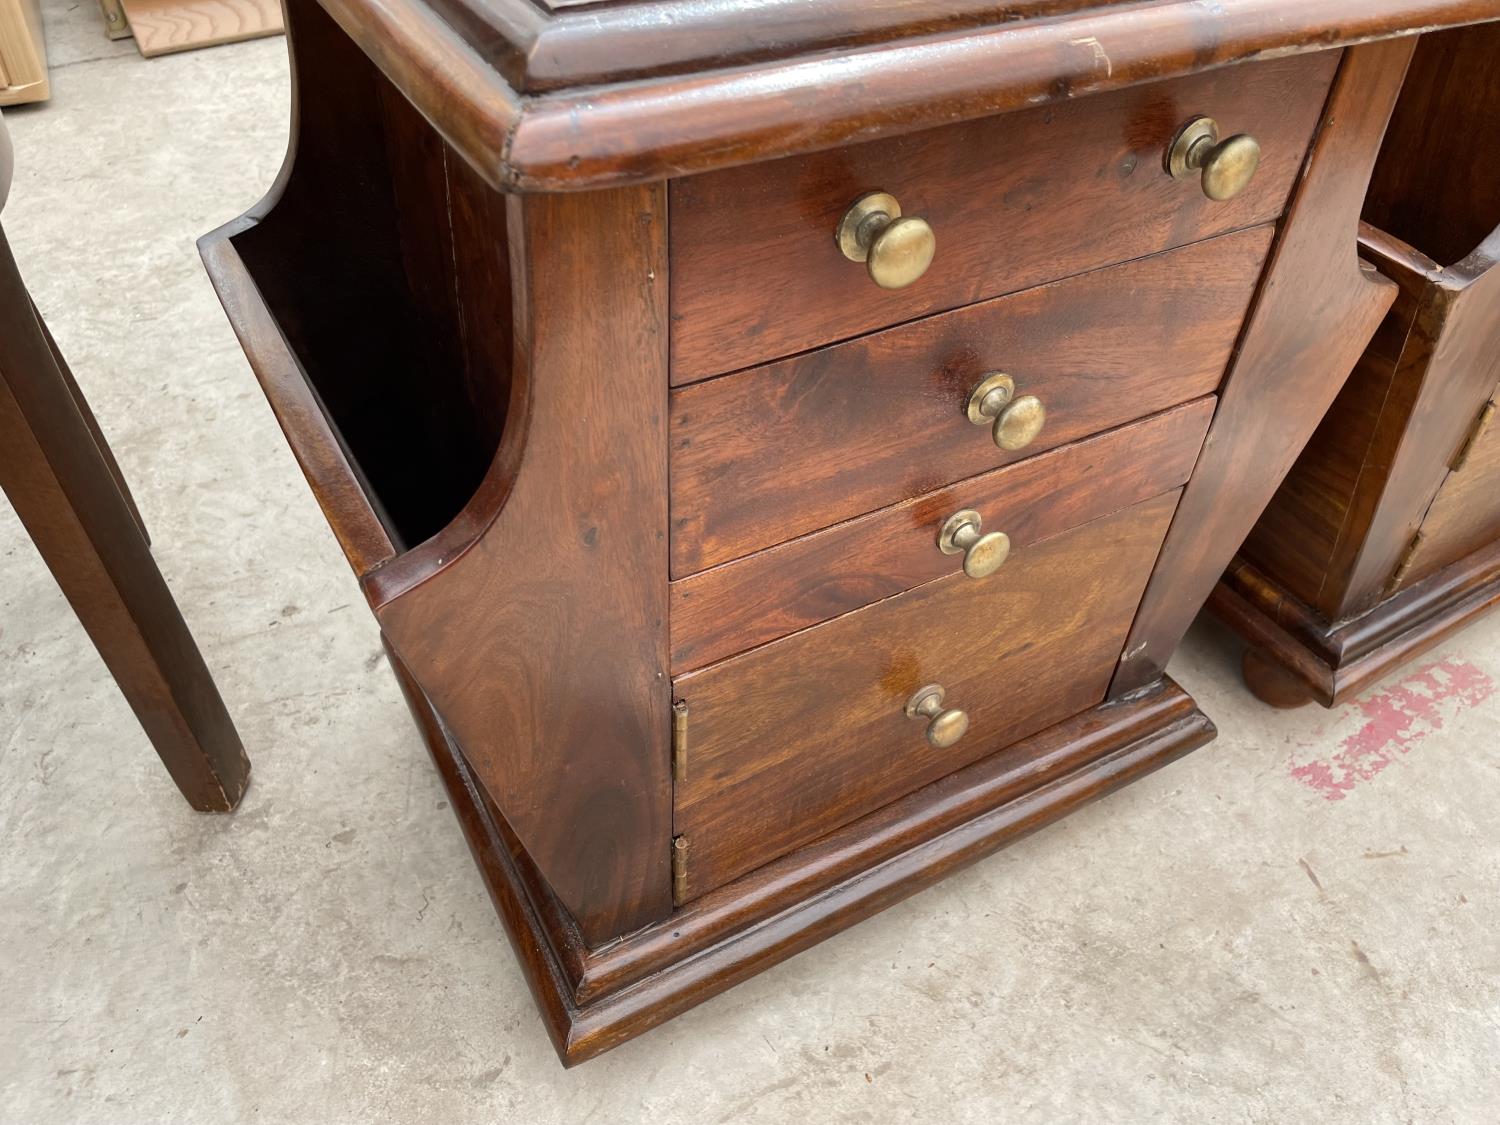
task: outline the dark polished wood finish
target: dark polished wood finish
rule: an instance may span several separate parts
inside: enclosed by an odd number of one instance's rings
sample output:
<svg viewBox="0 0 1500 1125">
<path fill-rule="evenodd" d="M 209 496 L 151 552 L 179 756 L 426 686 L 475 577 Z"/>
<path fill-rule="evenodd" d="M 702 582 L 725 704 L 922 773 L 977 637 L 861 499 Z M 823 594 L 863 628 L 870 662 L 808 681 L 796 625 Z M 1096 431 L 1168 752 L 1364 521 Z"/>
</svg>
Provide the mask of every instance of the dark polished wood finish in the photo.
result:
<svg viewBox="0 0 1500 1125">
<path fill-rule="evenodd" d="M 592 943 L 665 915 L 670 814 L 658 797 L 668 789 L 667 599 L 666 376 L 663 190 L 651 185 L 595 196 L 527 196 L 511 200 L 518 339 L 512 410 L 526 424 L 508 428 L 490 476 L 469 510 L 476 526 L 451 528 L 370 577 L 366 587 L 387 636 L 427 689 L 455 737 L 463 741 L 495 800 Z M 466 669 L 476 669 L 506 692 L 468 690 Z M 557 747 L 569 747 L 568 784 L 559 786 Z"/>
<path fill-rule="evenodd" d="M 1397 286 L 1359 265 L 1354 240 L 1360 209 L 1382 137 L 1415 43 L 1407 38 L 1347 51 L 1316 139 L 1221 394 L 1220 405 L 1195 473 L 1187 488 L 1123 654 L 1114 692 L 1137 689 L 1158 677 L 1186 629 L 1289 469 L 1394 299 Z"/>
<path fill-rule="evenodd" d="M 669 785 L 666 608 L 666 359 L 663 188 L 650 185 L 602 195 L 511 197 L 472 193 L 474 173 L 392 103 L 388 86 L 314 3 L 288 6 L 298 98 L 294 153 L 273 192 L 253 212 L 201 240 L 205 261 L 260 381 L 391 643 L 420 676 L 588 940 L 598 942 L 669 911 L 669 807 L 657 797 Z M 552 796 L 557 744 L 586 754 Z M 334 335 L 353 316 L 367 329 L 357 348 L 340 347 Z M 424 203 L 448 216 L 436 234 L 411 212 Z M 436 156 L 438 170 L 426 179 L 405 164 Z M 461 664 L 508 691 L 478 691 Z M 446 271 L 432 259 L 432 237 L 450 262 Z M 571 705 L 592 698 L 596 711 Z"/>
<path fill-rule="evenodd" d="M 1500 537 L 1500 427 L 1489 424 L 1500 382 L 1500 184 L 1488 169 L 1486 140 L 1500 130 L 1500 24 L 1424 36 L 1418 46 L 1365 201 L 1360 247 L 1366 259 L 1398 286 L 1398 296 L 1348 381 L 1249 537 L 1213 606 L 1258 646 L 1247 664 L 1247 682 L 1259 697 L 1282 705 L 1296 694 L 1331 705 L 1370 681 L 1373 669 L 1389 670 L 1472 617 L 1477 603 L 1470 584 L 1475 564 Z M 1384 639 L 1372 650 L 1348 639 L 1378 635 Z M 1408 600 L 1403 592 L 1419 587 L 1440 592 Z M 1272 666 L 1280 667 L 1288 690 L 1280 690 Z M 1269 613 L 1270 621 L 1251 625 L 1257 613 Z M 1283 625 L 1294 618 L 1301 626 L 1287 633 Z"/>
<path fill-rule="evenodd" d="M 663 916 L 669 908 L 667 869 L 670 814 L 659 798 L 669 787 L 667 666 L 665 268 L 662 188 L 650 185 L 598 195 L 523 196 L 510 200 L 517 343 L 511 409 L 518 422 L 507 428 L 490 474 L 463 516 L 444 532 L 366 577 L 366 590 L 384 631 L 469 754 L 493 797 L 590 942 L 596 943 Z M 471 690 L 474 673 L 506 690 Z M 570 758 L 560 774 L 557 753 L 565 746 Z"/>
<path fill-rule="evenodd" d="M 396 555 L 397 530 L 325 406 L 324 386 L 357 384 L 364 371 L 333 366 L 314 375 L 293 355 L 238 247 L 258 225 L 243 219 L 203 238 L 204 260 L 274 410 L 340 539 L 390 643 L 425 681 L 534 858 L 594 942 L 668 911 L 668 809 L 652 797 L 667 786 L 669 696 L 666 690 L 666 384 L 660 284 L 637 289 L 640 300 L 601 317 L 575 278 L 594 275 L 605 286 L 663 272 L 658 224 L 661 189 L 645 187 L 603 195 L 514 197 L 517 363 L 508 373 L 513 414 L 537 429 L 510 425 L 476 494 L 436 536 Z M 592 763 L 545 802 L 536 795 L 555 788 L 550 745 L 586 746 Z M 475 691 L 463 667 L 483 668 L 484 679 L 506 684 L 507 692 Z M 364 454 L 406 460 L 411 452 L 399 443 Z M 597 223 L 617 233 L 608 245 L 595 237 Z M 594 447 L 596 458 L 574 461 L 571 450 Z M 597 711 L 571 706 L 591 698 Z M 486 292 L 472 316 L 494 299 Z M 640 383 L 625 391 L 630 371 Z"/>
<path fill-rule="evenodd" d="M 1101 702 L 1177 498 L 1175 491 L 1018 549 L 997 573 L 979 581 L 956 573 L 673 682 L 674 695 L 689 705 L 689 751 L 674 790 L 674 829 L 686 852 L 681 901 L 688 901 L 910 791 Z M 945 705 L 968 713 L 968 732 L 945 750 L 927 744 L 924 720 L 908 717 L 902 708 L 916 690 L 933 682 L 946 688 Z"/>
<path fill-rule="evenodd" d="M 1331 625 L 1286 594 L 1248 563 L 1238 560 L 1215 589 L 1206 608 L 1248 642 L 1244 671 L 1247 686 L 1262 701 L 1282 709 L 1315 702 L 1329 708 L 1351 698 L 1500 605 L 1500 543 L 1493 542 L 1386 599 L 1359 617 Z"/>
<path fill-rule="evenodd" d="M 117 465 L 59 350 L 32 304 L 7 241 L 0 232 L 0 485 L 185 799 L 199 811 L 228 812 L 238 804 L 248 785 L 251 764 L 211 675 L 154 560 L 141 518 Z M 0 122 L 0 208 L 10 183 L 9 142 Z"/>
<path fill-rule="evenodd" d="M 690 903 L 668 919 L 598 949 L 588 949 L 416 686 L 392 658 L 413 711 L 562 1062 L 569 1066 L 593 1057 L 917 892 L 1091 800 L 1097 799 L 1212 740 L 1216 730 L 1170 678 L 1122 701 L 1101 704 L 928 786 Z"/>
<path fill-rule="evenodd" d="M 1243 679 L 1257 697 L 1270 706 L 1287 710 L 1299 708 L 1309 701 L 1308 691 L 1303 681 L 1266 655 L 1260 648 L 1246 648 L 1242 654 L 1241 671 Z M 1211 595 L 1210 604 L 1215 600 Z"/>
<path fill-rule="evenodd" d="M 887 6 L 832 0 L 814 4 L 788 0 L 642 0 L 546 14 L 526 0 L 324 0 L 328 11 L 449 143 L 499 190 L 569 190 L 671 177 L 833 147 L 1151 82 L 1265 57 L 1314 52 L 1444 26 L 1500 18 L 1497 0 L 1249 0 L 1206 6 L 1199 0 L 1032 0 L 998 6 L 967 0 L 915 0 Z M 828 57 L 830 45 L 848 48 Z"/>
<path fill-rule="evenodd" d="M 1492 412 L 1490 422 L 1481 426 L 1466 453 L 1462 471 L 1447 474 L 1422 522 L 1421 538 L 1406 563 L 1404 572 L 1394 584 L 1400 590 L 1451 563 L 1500 539 L 1500 426 L 1494 425 Z M 1499 331 L 1490 340 L 1500 341 Z M 1496 317 L 1495 326 L 1500 329 L 1500 317 Z"/>
<path fill-rule="evenodd" d="M 945 484 L 1024 459 L 1214 391 L 1222 378 L 1272 232 L 1257 228 L 1167 254 L 1098 271 L 772 365 L 675 391 L 671 397 L 672 567 L 678 578 Z M 1043 430 L 1028 446 L 1013 453 L 996 447 L 987 428 L 970 423 L 965 410 L 971 390 L 992 370 L 1012 374 L 1018 395 L 1036 394 L 1048 412 Z"/>
<path fill-rule="evenodd" d="M 670 191 L 672 221 L 673 381 L 681 384 L 930 314 L 1266 222 L 1281 215 L 1339 57 L 1326 53 L 1263 64 L 1244 71 L 1220 71 L 831 152 L 675 180 Z M 921 280 L 901 290 L 881 290 L 834 244 L 833 233 L 850 202 L 874 186 L 897 197 L 904 214 L 924 217 L 936 233 L 937 255 Z M 1162 159 L 1181 126 L 1196 113 L 1210 113 L 1232 130 L 1255 134 L 1264 154 L 1251 186 L 1227 203 L 1209 200 L 1194 181 L 1162 175 Z M 1257 266 L 1200 255 L 1182 274 L 1207 270 L 1199 284 L 1225 286 L 1224 304 L 1237 323 Z M 1195 323 L 1199 308 L 1139 328 L 1143 341 Z M 1145 299 L 1139 318 L 1148 321 L 1171 297 L 1154 307 Z M 1184 275 L 1174 288 L 1192 288 Z"/>
<path fill-rule="evenodd" d="M 978 510 L 987 529 L 1006 532 L 1013 552 L 1095 518 L 1178 487 L 1189 478 L 1215 403 L 1206 398 L 958 483 L 672 583 L 670 607 L 673 673 L 682 673 L 962 570 L 962 557 L 940 552 L 937 535 L 947 517 L 962 509 Z"/>
<path fill-rule="evenodd" d="M 409 0 L 289 0 L 299 105 L 294 158 L 265 204 L 204 241 L 205 258 L 293 446 L 341 536 L 565 1062 L 603 1051 L 1213 734 L 1160 667 L 1392 299 L 1396 286 L 1357 268 L 1354 222 L 1410 44 L 1345 45 L 1432 21 L 1500 17 L 1500 4 L 1081 3 L 851 5 L 718 2 L 421 6 Z M 869 190 L 895 190 L 937 226 L 935 273 L 891 297 L 832 249 L 835 211 Z M 1178 126 L 1200 112 L 1263 133 L 1264 163 L 1241 197 L 1169 173 L 1164 154 Z M 964 412 L 978 378 L 998 368 L 1044 402 L 1048 418 L 1002 451 Z M 974 502 L 990 530 L 1015 529 L 1014 558 L 981 581 L 936 549 L 938 510 Z M 905 716 L 912 693 L 930 675 L 973 725 Z"/>
<path fill-rule="evenodd" d="M 1493 438 L 1487 426 L 1479 435 L 1463 473 L 1450 473 L 1450 467 L 1500 380 L 1500 271 L 1492 268 L 1500 237 L 1489 239 L 1454 267 L 1443 267 L 1393 236 L 1365 224 L 1360 245 L 1367 258 L 1400 287 L 1397 299 L 1341 392 L 1241 550 L 1295 597 L 1333 623 L 1372 609 L 1391 592 L 1393 579 L 1419 529 L 1424 537 L 1396 585 L 1414 582 L 1500 534 L 1500 502 L 1490 463 Z"/>
</svg>

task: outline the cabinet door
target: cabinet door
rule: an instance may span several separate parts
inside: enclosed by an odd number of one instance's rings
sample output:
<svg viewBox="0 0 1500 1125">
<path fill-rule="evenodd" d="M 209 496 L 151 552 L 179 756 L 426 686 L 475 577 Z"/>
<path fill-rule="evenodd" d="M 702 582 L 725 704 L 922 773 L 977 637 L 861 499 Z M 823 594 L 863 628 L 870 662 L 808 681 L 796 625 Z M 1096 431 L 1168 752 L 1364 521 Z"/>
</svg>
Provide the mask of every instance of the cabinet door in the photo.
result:
<svg viewBox="0 0 1500 1125">
<path fill-rule="evenodd" d="M 1404 588 L 1500 538 L 1500 424 L 1491 408 L 1482 417 L 1486 422 L 1473 438 L 1460 468 L 1447 474 L 1422 524 L 1419 539 L 1400 583 Z M 1489 402 L 1495 403 L 1500 396 L 1498 387 Z"/>
</svg>

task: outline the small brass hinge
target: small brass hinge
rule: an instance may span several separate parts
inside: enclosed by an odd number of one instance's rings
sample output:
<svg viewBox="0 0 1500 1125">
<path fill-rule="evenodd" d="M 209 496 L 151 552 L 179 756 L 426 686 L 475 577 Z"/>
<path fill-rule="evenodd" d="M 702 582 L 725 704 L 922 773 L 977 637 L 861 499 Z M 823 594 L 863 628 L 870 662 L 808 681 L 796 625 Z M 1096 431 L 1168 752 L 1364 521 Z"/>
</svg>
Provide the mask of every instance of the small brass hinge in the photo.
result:
<svg viewBox="0 0 1500 1125">
<path fill-rule="evenodd" d="M 1386 587 L 1387 594 L 1394 591 L 1410 570 L 1425 536 L 1423 530 L 1418 530 L 1408 545 L 1400 559 Z"/>
<path fill-rule="evenodd" d="M 680 904 L 685 901 L 687 890 L 687 873 L 688 839 L 684 834 L 672 838 L 671 852 L 672 886 L 674 904 Z"/>
<path fill-rule="evenodd" d="M 1497 412 L 1496 402 L 1492 400 L 1486 403 L 1477 416 L 1468 434 L 1449 465 L 1450 471 L 1458 472 L 1463 469 L 1480 437 Z"/>
<path fill-rule="evenodd" d="M 681 782 L 687 779 L 688 729 L 689 706 L 685 699 L 673 702 L 672 742 L 672 774 L 674 781 Z"/>
</svg>

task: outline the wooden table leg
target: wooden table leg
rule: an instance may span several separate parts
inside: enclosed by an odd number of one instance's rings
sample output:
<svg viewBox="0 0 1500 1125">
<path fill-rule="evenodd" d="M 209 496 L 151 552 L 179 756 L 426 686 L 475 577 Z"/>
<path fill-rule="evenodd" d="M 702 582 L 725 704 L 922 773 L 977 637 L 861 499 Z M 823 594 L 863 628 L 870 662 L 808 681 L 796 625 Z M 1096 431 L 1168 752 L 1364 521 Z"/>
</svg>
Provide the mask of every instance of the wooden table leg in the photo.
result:
<svg viewBox="0 0 1500 1125">
<path fill-rule="evenodd" d="M 32 313 L 45 339 L 59 374 L 66 386 L 129 510 L 134 521 L 149 546 L 151 540 L 130 490 L 86 400 L 76 383 L 47 326 L 32 302 Z"/>
<path fill-rule="evenodd" d="M 0 484 L 186 800 L 201 811 L 232 811 L 247 788 L 250 763 L 208 669 L 152 557 L 142 524 L 112 458 L 66 367 L 31 304 L 4 236 L 0 233 Z"/>
</svg>

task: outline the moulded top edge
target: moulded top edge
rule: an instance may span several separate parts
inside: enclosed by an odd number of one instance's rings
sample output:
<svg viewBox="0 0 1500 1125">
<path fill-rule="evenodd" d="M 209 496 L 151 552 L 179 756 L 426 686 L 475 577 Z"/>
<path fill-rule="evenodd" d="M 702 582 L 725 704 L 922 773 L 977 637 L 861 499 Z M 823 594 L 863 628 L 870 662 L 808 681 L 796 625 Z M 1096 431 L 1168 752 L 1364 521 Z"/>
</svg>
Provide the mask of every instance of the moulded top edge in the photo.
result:
<svg viewBox="0 0 1500 1125">
<path fill-rule="evenodd" d="M 1261 58 L 1329 49 L 1449 26 L 1500 19 L 1500 0 L 1015 0 L 702 0 L 318 0 L 413 104 L 490 183 L 504 191 L 574 190 L 662 179 L 862 141 Z"/>
</svg>

